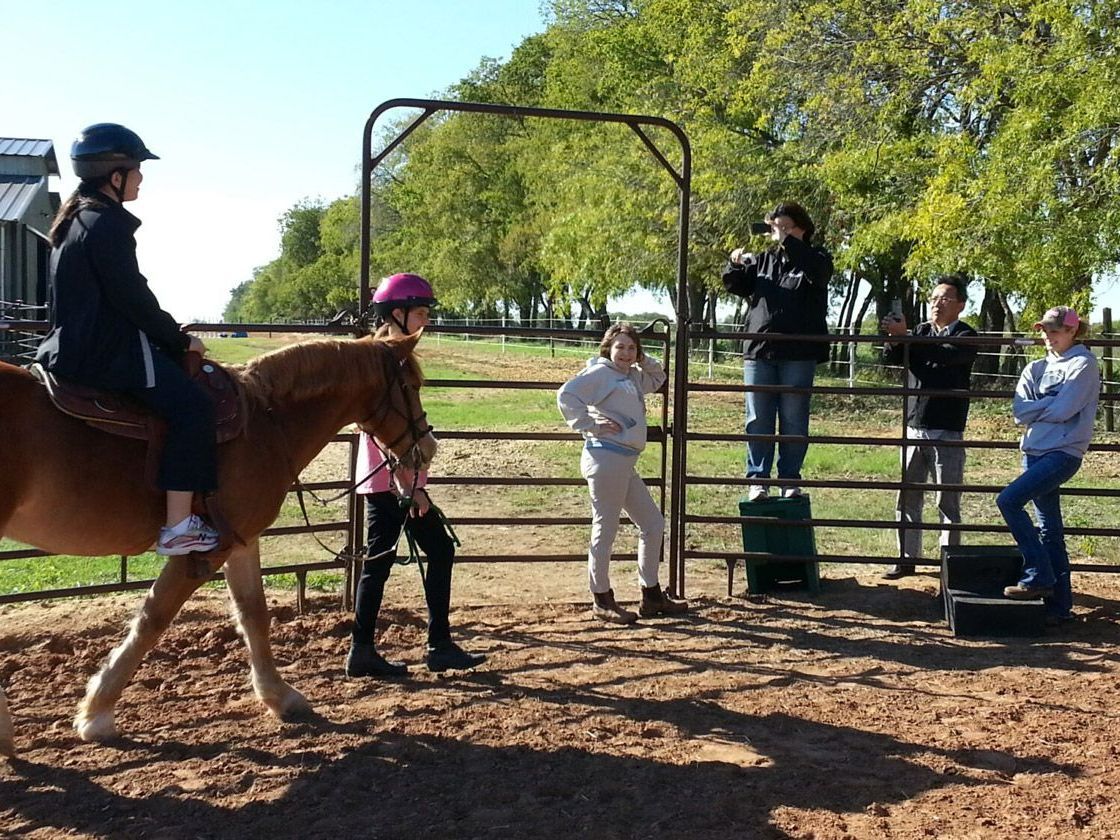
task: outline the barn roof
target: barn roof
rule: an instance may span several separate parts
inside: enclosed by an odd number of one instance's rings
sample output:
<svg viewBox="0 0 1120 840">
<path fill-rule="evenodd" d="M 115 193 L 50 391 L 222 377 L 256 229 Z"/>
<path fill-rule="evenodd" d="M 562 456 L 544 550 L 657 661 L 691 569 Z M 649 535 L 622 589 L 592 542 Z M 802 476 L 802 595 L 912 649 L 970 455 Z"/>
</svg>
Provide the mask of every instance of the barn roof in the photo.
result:
<svg viewBox="0 0 1120 840">
<path fill-rule="evenodd" d="M 42 178 L 32 176 L 10 175 L 0 175 L 0 222 L 11 222 L 20 221 L 28 205 L 32 201 L 39 190 Z"/>
<path fill-rule="evenodd" d="M 0 137 L 0 156 L 33 157 L 43 158 L 46 162 L 48 174 L 59 175 L 59 170 L 52 140 Z"/>
</svg>

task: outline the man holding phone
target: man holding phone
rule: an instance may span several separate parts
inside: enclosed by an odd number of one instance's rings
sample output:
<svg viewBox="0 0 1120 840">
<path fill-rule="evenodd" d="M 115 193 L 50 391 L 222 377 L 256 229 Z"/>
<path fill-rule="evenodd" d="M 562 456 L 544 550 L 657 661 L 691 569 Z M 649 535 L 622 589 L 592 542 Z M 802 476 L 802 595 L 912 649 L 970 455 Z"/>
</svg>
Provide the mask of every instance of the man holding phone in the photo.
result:
<svg viewBox="0 0 1120 840">
<path fill-rule="evenodd" d="M 824 248 L 811 242 L 815 227 L 807 211 L 795 202 L 783 202 L 767 215 L 765 224 L 752 226 L 752 233 L 767 232 L 775 244 L 759 254 L 740 248 L 733 250 L 721 279 L 727 292 L 744 297 L 748 305 L 744 330 L 764 336 L 744 342 L 744 385 L 780 386 L 782 390 L 746 391 L 747 478 L 769 479 L 774 459 L 776 425 L 781 436 L 806 437 L 809 430 L 810 392 L 817 364 L 828 359 L 829 346 L 827 322 L 828 284 L 833 272 L 833 258 Z M 801 496 L 801 469 L 808 447 L 807 442 L 786 440 L 778 443 L 777 475 L 783 497 Z M 769 484 L 751 484 L 747 495 L 751 502 L 763 499 L 769 495 Z M 780 340 L 780 334 L 824 336 L 822 340 Z"/>
<path fill-rule="evenodd" d="M 940 490 L 940 485 L 962 484 L 965 459 L 965 447 L 951 444 L 962 441 L 969 408 L 968 397 L 920 396 L 907 397 L 907 437 L 916 443 L 902 447 L 903 482 L 926 483 L 931 475 L 937 486 L 936 501 L 942 523 L 961 523 L 960 490 Z M 977 354 L 976 345 L 945 343 L 916 343 L 909 346 L 907 355 L 900 344 L 887 343 L 884 348 L 884 364 L 900 365 L 906 357 L 908 372 L 908 388 L 922 390 L 969 389 L 972 366 Z M 929 300 L 930 320 L 918 325 L 913 334 L 917 336 L 957 337 L 978 335 L 973 328 L 959 319 L 967 303 L 967 281 L 960 276 L 941 277 Z M 889 568 L 882 577 L 894 580 L 914 573 L 914 565 L 904 561 L 921 557 L 922 533 L 921 529 L 902 529 L 899 534 L 900 563 Z M 921 524 L 924 501 L 924 490 L 918 488 L 899 490 L 896 508 L 897 522 Z M 907 335 L 906 318 L 893 312 L 880 323 L 887 336 Z M 940 542 L 942 546 L 960 544 L 959 531 L 942 531 Z"/>
</svg>

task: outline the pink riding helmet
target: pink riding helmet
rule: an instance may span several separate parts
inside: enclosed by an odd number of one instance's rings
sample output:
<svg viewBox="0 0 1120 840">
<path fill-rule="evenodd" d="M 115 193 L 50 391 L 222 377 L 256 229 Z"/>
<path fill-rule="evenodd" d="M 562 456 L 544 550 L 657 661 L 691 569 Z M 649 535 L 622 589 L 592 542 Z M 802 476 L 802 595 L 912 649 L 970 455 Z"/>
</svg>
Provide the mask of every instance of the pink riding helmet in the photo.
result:
<svg viewBox="0 0 1120 840">
<path fill-rule="evenodd" d="M 393 309 L 407 309 L 419 306 L 433 307 L 438 303 L 433 290 L 427 280 L 420 275 L 408 273 L 398 273 L 383 279 L 373 294 L 372 303 L 375 313 L 384 316 L 389 315 Z"/>
</svg>

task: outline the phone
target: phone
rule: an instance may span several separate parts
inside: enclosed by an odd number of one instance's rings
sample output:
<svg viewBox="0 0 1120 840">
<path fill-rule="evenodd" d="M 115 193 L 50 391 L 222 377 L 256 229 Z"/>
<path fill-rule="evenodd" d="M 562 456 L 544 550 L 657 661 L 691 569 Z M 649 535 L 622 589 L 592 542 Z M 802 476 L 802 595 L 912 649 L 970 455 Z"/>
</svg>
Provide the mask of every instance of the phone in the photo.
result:
<svg viewBox="0 0 1120 840">
<path fill-rule="evenodd" d="M 750 228 L 752 235 L 767 235 L 771 233 L 772 229 L 769 223 L 765 222 L 752 222 Z"/>
</svg>

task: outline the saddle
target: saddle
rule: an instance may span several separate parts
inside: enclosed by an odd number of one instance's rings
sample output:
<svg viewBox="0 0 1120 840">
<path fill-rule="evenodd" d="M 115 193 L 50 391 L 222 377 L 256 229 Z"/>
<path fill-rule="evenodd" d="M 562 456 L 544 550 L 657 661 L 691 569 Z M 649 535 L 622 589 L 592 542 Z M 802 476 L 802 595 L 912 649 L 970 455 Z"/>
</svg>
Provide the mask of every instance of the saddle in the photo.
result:
<svg viewBox="0 0 1120 840">
<path fill-rule="evenodd" d="M 109 433 L 134 439 L 162 442 L 166 424 L 146 407 L 122 393 L 102 390 L 59 379 L 35 362 L 29 368 L 31 374 L 43 384 L 54 406 L 65 414 L 82 420 L 92 427 Z M 184 362 L 184 368 L 191 380 L 204 389 L 214 402 L 217 429 L 216 442 L 220 444 L 242 435 L 245 421 L 241 389 L 232 374 L 222 366 L 210 360 L 204 360 L 196 353 L 187 353 Z"/>
<path fill-rule="evenodd" d="M 156 476 L 166 433 L 166 423 L 145 406 L 123 394 L 60 380 L 36 362 L 27 369 L 45 387 L 51 401 L 58 410 L 103 432 L 148 442 L 144 476 L 149 487 L 156 490 Z M 183 367 L 189 378 L 203 389 L 212 399 L 215 409 L 217 443 L 221 444 L 239 437 L 244 432 L 246 413 L 242 391 L 236 379 L 226 368 L 189 351 L 183 359 Z M 235 543 L 244 545 L 245 541 L 230 526 L 214 494 L 195 494 L 194 512 L 207 515 L 220 534 L 219 554 Z M 213 570 L 209 564 L 210 555 L 190 555 L 195 562 L 190 577 L 209 577 Z"/>
</svg>

